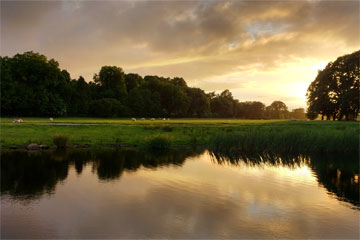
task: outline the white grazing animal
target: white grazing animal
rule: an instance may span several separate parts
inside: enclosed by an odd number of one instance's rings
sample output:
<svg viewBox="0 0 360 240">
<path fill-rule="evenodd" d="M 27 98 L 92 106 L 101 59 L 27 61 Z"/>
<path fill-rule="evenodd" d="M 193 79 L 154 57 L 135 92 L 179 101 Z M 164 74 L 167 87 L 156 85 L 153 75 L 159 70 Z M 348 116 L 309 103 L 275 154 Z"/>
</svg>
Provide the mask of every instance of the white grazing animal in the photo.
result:
<svg viewBox="0 0 360 240">
<path fill-rule="evenodd" d="M 136 118 L 133 118 L 130 120 L 135 121 L 136 121 Z"/>
<path fill-rule="evenodd" d="M 50 121 L 54 121 L 54 119 L 53 118 L 49 118 Z"/>
</svg>

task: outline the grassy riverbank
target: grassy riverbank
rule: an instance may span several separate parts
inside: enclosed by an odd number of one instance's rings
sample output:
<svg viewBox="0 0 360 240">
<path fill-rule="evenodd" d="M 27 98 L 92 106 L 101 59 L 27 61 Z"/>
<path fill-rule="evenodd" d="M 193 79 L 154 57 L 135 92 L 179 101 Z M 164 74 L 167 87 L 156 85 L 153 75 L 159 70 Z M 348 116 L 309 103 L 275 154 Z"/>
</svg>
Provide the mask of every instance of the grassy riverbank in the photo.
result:
<svg viewBox="0 0 360 240">
<path fill-rule="evenodd" d="M 1 138 L 0 142 L 2 146 L 23 145 L 34 143 L 51 145 L 53 136 L 58 133 L 69 137 L 69 144 L 88 144 L 92 145 L 125 144 L 144 146 L 156 136 L 165 136 L 173 147 L 201 145 L 210 146 L 229 151 L 236 149 L 257 151 L 261 148 L 271 149 L 275 147 L 287 150 L 291 149 L 316 151 L 318 149 L 346 151 L 357 149 L 359 142 L 359 122 L 308 121 L 248 120 L 204 119 L 174 119 L 165 121 L 161 120 L 151 121 L 138 121 L 134 122 L 128 119 L 106 119 L 72 118 L 57 119 L 52 123 L 61 124 L 99 124 L 97 125 L 42 125 L 50 123 L 48 119 L 36 118 L 25 118 L 22 124 L 13 124 L 9 118 L 1 118 Z"/>
</svg>

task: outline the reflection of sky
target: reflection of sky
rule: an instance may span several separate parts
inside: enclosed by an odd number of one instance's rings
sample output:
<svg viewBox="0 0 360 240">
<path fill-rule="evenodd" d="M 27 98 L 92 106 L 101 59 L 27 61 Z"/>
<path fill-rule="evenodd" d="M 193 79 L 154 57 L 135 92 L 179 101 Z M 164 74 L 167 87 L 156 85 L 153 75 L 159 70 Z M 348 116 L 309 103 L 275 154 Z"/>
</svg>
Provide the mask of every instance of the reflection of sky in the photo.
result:
<svg viewBox="0 0 360 240">
<path fill-rule="evenodd" d="M 191 238 L 295 238 L 355 238 L 359 236 L 359 213 L 328 195 L 323 187 L 319 186 L 311 170 L 305 166 L 294 168 L 263 166 L 251 167 L 243 165 L 238 166 L 220 165 L 212 163 L 207 154 L 186 161 L 183 167 L 166 167 L 155 170 L 144 169 L 134 172 L 124 172 L 119 180 L 100 182 L 89 166 L 85 167 L 81 175 L 77 175 L 74 169 L 70 170 L 69 175 L 63 184 L 57 185 L 55 194 L 26 206 L 4 199 L 2 201 L 2 229 L 16 236 L 41 237 L 103 238 L 107 237 L 121 238 Z"/>
</svg>

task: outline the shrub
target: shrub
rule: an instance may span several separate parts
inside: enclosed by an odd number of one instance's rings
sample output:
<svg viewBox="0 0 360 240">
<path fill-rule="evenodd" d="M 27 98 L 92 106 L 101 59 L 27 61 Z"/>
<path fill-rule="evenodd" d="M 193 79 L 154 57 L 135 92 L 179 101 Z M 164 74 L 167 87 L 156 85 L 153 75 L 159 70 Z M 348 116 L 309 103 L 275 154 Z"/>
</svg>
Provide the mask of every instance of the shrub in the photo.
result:
<svg viewBox="0 0 360 240">
<path fill-rule="evenodd" d="M 122 143 L 122 139 L 118 137 L 115 139 L 115 144 L 121 144 Z"/>
<path fill-rule="evenodd" d="M 157 150 L 166 150 L 170 149 L 171 145 L 172 138 L 166 135 L 157 135 L 155 136 L 149 137 L 146 142 L 146 146 L 150 149 Z"/>
<path fill-rule="evenodd" d="M 58 148 L 65 148 L 67 145 L 69 138 L 70 137 L 61 134 L 57 134 L 53 136 L 53 142 L 57 147 Z"/>
<path fill-rule="evenodd" d="M 155 125 L 151 124 L 152 125 L 147 125 L 143 126 L 143 129 L 146 130 L 155 130 L 160 128 L 160 126 L 159 125 Z"/>
<path fill-rule="evenodd" d="M 173 127 L 168 125 L 164 125 L 162 128 L 164 131 L 169 132 L 173 131 Z"/>
</svg>

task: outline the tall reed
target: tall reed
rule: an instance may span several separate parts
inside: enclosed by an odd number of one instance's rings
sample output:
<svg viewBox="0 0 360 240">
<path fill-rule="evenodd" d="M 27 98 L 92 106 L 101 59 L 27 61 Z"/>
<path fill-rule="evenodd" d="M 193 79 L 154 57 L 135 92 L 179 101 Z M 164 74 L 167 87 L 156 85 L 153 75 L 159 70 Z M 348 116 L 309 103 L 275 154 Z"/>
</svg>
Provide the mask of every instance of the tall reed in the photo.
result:
<svg viewBox="0 0 360 240">
<path fill-rule="evenodd" d="M 263 128 L 251 128 L 235 132 L 218 134 L 211 138 L 210 143 L 210 149 L 215 152 L 219 152 L 231 154 L 240 152 L 257 153 L 271 152 L 286 153 L 359 153 L 359 137 L 354 129 L 344 129 L 340 130 L 336 129 L 328 129 L 319 131 L 313 128 L 312 129 L 300 128 L 269 128 L 271 129 Z"/>
</svg>

